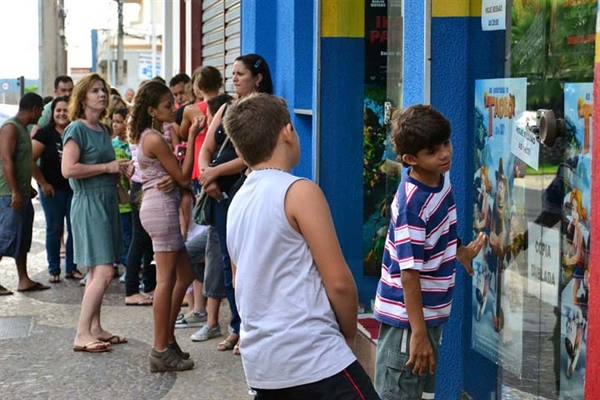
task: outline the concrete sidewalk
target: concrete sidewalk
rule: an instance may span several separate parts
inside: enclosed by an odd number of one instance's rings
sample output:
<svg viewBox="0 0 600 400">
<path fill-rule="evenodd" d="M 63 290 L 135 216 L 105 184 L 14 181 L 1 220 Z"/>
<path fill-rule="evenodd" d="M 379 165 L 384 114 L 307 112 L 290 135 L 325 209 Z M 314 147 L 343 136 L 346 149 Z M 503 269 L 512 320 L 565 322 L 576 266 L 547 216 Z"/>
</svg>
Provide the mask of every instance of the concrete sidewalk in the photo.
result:
<svg viewBox="0 0 600 400">
<path fill-rule="evenodd" d="M 176 330 L 179 343 L 183 349 L 190 352 L 196 366 L 194 370 L 178 373 L 149 374 L 147 357 L 152 341 L 152 307 L 126 307 L 124 303 L 124 286 L 117 279 L 113 280 L 105 297 L 102 312 L 103 327 L 113 333 L 126 336 L 129 340 L 128 344 L 113 346 L 113 352 L 97 354 L 76 353 L 71 350 L 79 314 L 83 288 L 75 281 L 64 280 L 46 291 L 23 293 L 16 292 L 17 283 L 16 268 L 13 259 L 5 258 L 0 262 L 0 283 L 16 293 L 12 296 L 0 296 L 0 395 L 6 399 L 196 399 L 252 399 L 248 392 L 240 357 L 228 352 L 216 351 L 216 344 L 225 337 L 198 343 L 191 342 L 189 337 L 197 328 Z M 34 240 L 29 258 L 29 273 L 32 279 L 48 284 L 44 244 L 45 232 L 44 217 L 39 202 L 35 200 Z M 221 330 L 226 336 L 229 309 L 225 301 L 221 308 Z"/>
</svg>

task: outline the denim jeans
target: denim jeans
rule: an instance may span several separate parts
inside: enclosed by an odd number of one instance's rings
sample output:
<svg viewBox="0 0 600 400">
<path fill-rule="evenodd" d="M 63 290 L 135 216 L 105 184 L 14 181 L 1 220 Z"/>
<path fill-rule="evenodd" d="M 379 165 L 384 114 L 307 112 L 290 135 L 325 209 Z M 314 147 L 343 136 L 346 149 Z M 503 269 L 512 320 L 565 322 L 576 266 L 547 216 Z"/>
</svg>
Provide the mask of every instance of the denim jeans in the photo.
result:
<svg viewBox="0 0 600 400">
<path fill-rule="evenodd" d="M 232 269 L 226 241 L 227 235 L 226 229 L 227 219 L 227 215 L 230 199 L 225 199 L 214 203 L 214 214 L 215 226 L 217 230 L 219 243 L 221 251 L 223 262 L 224 283 L 228 301 L 230 306 L 231 314 L 231 320 L 230 324 L 235 334 L 239 334 L 241 321 L 237 308 L 235 300 L 235 293 L 232 281 Z"/>
<path fill-rule="evenodd" d="M 120 213 L 120 218 L 121 222 L 123 243 L 124 250 L 122 254 L 120 255 L 119 259 L 120 263 L 127 267 L 127 260 L 129 249 L 131 243 L 132 237 L 132 212 L 128 212 L 126 213 Z"/>
<path fill-rule="evenodd" d="M 186 242 L 186 246 L 194 271 L 195 278 L 203 283 L 203 296 L 220 299 L 227 297 L 225 292 L 223 275 L 222 258 L 217 232 L 215 226 L 210 226 L 206 231 Z"/>
<path fill-rule="evenodd" d="M 130 191 L 130 202 L 132 210 L 131 214 L 132 226 L 132 237 L 127 257 L 126 268 L 126 296 L 131 296 L 139 293 L 139 288 L 140 280 L 139 275 L 142 262 L 144 266 L 142 270 L 144 289 L 145 292 L 151 292 L 156 287 L 156 272 L 155 268 L 151 263 L 154 256 L 151 239 L 142 226 L 139 214 L 139 206 L 138 197 L 142 191 L 142 185 L 132 181 Z"/>
<path fill-rule="evenodd" d="M 60 274 L 60 254 L 61 240 L 64 230 L 65 218 L 66 220 L 68 237 L 65 244 L 66 252 L 65 268 L 67 273 L 72 272 L 76 267 L 73 261 L 73 247 L 71 229 L 70 209 L 73 192 L 69 190 L 63 190 L 55 189 L 55 195 L 51 197 L 44 196 L 43 192 L 40 187 L 39 192 L 41 204 L 45 215 L 46 225 L 46 238 L 45 243 L 47 255 L 48 269 L 50 274 Z"/>
</svg>

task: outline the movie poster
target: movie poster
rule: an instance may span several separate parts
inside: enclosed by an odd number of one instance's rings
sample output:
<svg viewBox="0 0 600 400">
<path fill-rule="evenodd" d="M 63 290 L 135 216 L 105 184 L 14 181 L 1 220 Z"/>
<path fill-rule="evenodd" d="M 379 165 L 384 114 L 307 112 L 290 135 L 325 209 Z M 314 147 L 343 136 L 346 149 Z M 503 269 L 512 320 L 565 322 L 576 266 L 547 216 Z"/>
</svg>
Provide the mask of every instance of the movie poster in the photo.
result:
<svg viewBox="0 0 600 400">
<path fill-rule="evenodd" d="M 379 276 L 381 269 L 381 260 L 390 218 L 388 210 L 398 185 L 402 166 L 395 160 L 395 156 L 387 139 L 388 129 L 386 122 L 386 101 L 389 109 L 388 118 L 392 115 L 391 109 L 401 107 L 398 91 L 400 74 L 396 69 L 400 55 L 400 45 L 398 25 L 400 10 L 399 4 L 393 0 L 390 5 L 387 0 L 365 0 L 365 82 L 363 143 L 364 147 L 363 172 L 364 204 L 363 209 L 363 273 L 368 276 Z M 396 92 L 388 91 L 390 86 L 394 87 Z M 388 51 L 388 46 L 392 47 L 392 52 Z M 391 32 L 390 41 L 387 33 Z"/>
<path fill-rule="evenodd" d="M 388 41 L 388 29 L 387 0 L 365 0 L 365 84 L 370 85 L 376 85 L 385 88 L 386 86 Z"/>
<path fill-rule="evenodd" d="M 524 251 L 526 220 L 524 213 L 524 185 L 514 183 L 523 178 L 522 164 L 511 151 L 511 137 L 516 123 L 526 115 L 527 80 L 523 78 L 477 80 L 475 86 L 475 141 L 474 212 L 473 237 L 484 231 L 489 237 L 488 243 L 474 261 L 473 295 L 472 348 L 488 358 L 502 365 L 504 369 L 520 376 L 522 367 L 522 341 L 524 273 L 526 269 L 526 255 Z"/>
<path fill-rule="evenodd" d="M 583 398 L 584 379 L 585 375 L 589 285 L 589 276 L 591 189 L 592 123 L 593 83 L 565 83 L 564 89 L 565 97 L 564 101 L 566 129 L 565 136 L 570 154 L 566 154 L 566 161 L 563 166 L 564 196 L 561 200 L 562 216 L 562 224 L 561 231 L 562 237 L 560 327 L 561 343 L 560 358 L 560 399 Z"/>
</svg>

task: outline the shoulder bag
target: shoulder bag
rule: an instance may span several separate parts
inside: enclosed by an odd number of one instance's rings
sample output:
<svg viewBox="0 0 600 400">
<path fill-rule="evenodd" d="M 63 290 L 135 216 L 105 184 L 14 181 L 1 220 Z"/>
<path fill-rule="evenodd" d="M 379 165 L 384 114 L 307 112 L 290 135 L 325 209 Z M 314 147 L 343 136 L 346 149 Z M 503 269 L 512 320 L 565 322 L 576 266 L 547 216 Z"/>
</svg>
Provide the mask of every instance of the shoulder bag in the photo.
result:
<svg viewBox="0 0 600 400">
<path fill-rule="evenodd" d="M 214 225 L 214 215 L 213 211 L 215 199 L 209 196 L 207 192 L 202 188 L 200 192 L 197 196 L 195 205 L 192 213 L 192 217 L 195 223 L 201 225 Z M 217 159 L 229 141 L 229 137 L 227 136 L 220 148 L 216 157 Z"/>
</svg>

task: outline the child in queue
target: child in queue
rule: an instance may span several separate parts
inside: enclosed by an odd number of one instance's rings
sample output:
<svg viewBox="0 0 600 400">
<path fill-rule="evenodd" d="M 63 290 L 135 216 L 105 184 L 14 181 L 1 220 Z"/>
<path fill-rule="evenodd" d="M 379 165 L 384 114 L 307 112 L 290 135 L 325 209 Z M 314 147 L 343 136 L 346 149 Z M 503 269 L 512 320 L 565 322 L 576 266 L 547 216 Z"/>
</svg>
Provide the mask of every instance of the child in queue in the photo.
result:
<svg viewBox="0 0 600 400">
<path fill-rule="evenodd" d="M 189 359 L 189 354 L 182 351 L 175 340 L 174 328 L 178 312 L 187 288 L 193 279 L 190 261 L 184 243 L 179 220 L 180 190 L 174 190 L 166 194 L 155 187 L 156 183 L 165 176 L 170 175 L 180 188 L 189 188 L 193 162 L 195 135 L 198 129 L 191 129 L 188 151 L 181 167 L 161 132 L 164 125 L 175 121 L 175 105 L 172 93 L 166 85 L 156 81 L 150 81 L 143 85 L 136 94 L 131 123 L 131 140 L 138 145 L 137 152 L 144 192 L 140 212 L 140 218 L 144 228 L 152 239 L 157 270 L 157 284 L 154 293 L 153 311 L 154 319 L 154 343 L 149 355 L 150 372 L 179 371 L 188 370 L 194 368 L 194 362 Z M 204 125 L 202 118 L 194 120 L 194 125 Z"/>
<path fill-rule="evenodd" d="M 132 236 L 132 211 L 128 195 L 130 188 L 129 178 L 121 177 L 117 183 L 119 196 L 119 210 L 121 222 L 122 233 L 124 250 L 121 254 L 118 261 L 126 268 L 127 262 L 127 258 Z M 127 127 L 126 122 L 129 111 L 125 108 L 120 108 L 113 111 L 111 118 L 112 131 L 114 136 L 112 140 L 112 145 L 115 152 L 115 156 L 117 160 L 123 159 L 130 160 L 132 159 L 129 143 L 127 139 Z"/>
<path fill-rule="evenodd" d="M 482 233 L 465 247 L 461 246 L 457 234 L 457 216 L 449 174 L 452 158 L 451 130 L 449 121 L 431 106 L 415 105 L 394 114 L 392 121 L 392 141 L 397 155 L 408 169 L 403 175 L 391 207 L 391 220 L 383 256 L 382 272 L 375 301 L 374 316 L 381 324 L 376 357 L 375 386 L 382 399 L 433 399 L 435 395 L 435 372 L 443 325 L 449 319 L 455 278 L 455 267 L 457 259 L 464 265 L 468 273 L 472 275 L 471 261 L 486 242 L 486 235 Z"/>
<path fill-rule="evenodd" d="M 356 335 L 358 299 L 355 283 L 341 252 L 325 197 L 317 185 L 288 173 L 299 162 L 300 150 L 298 135 L 290 123 L 290 117 L 285 100 L 266 94 L 252 94 L 232 104 L 224 117 L 224 127 L 239 154 L 252 171 L 231 202 L 227 223 L 227 243 L 234 275 L 235 296 L 242 322 L 240 344 L 241 356 L 249 386 L 256 391 L 256 399 L 378 399 L 368 377 L 349 347 Z"/>
</svg>

